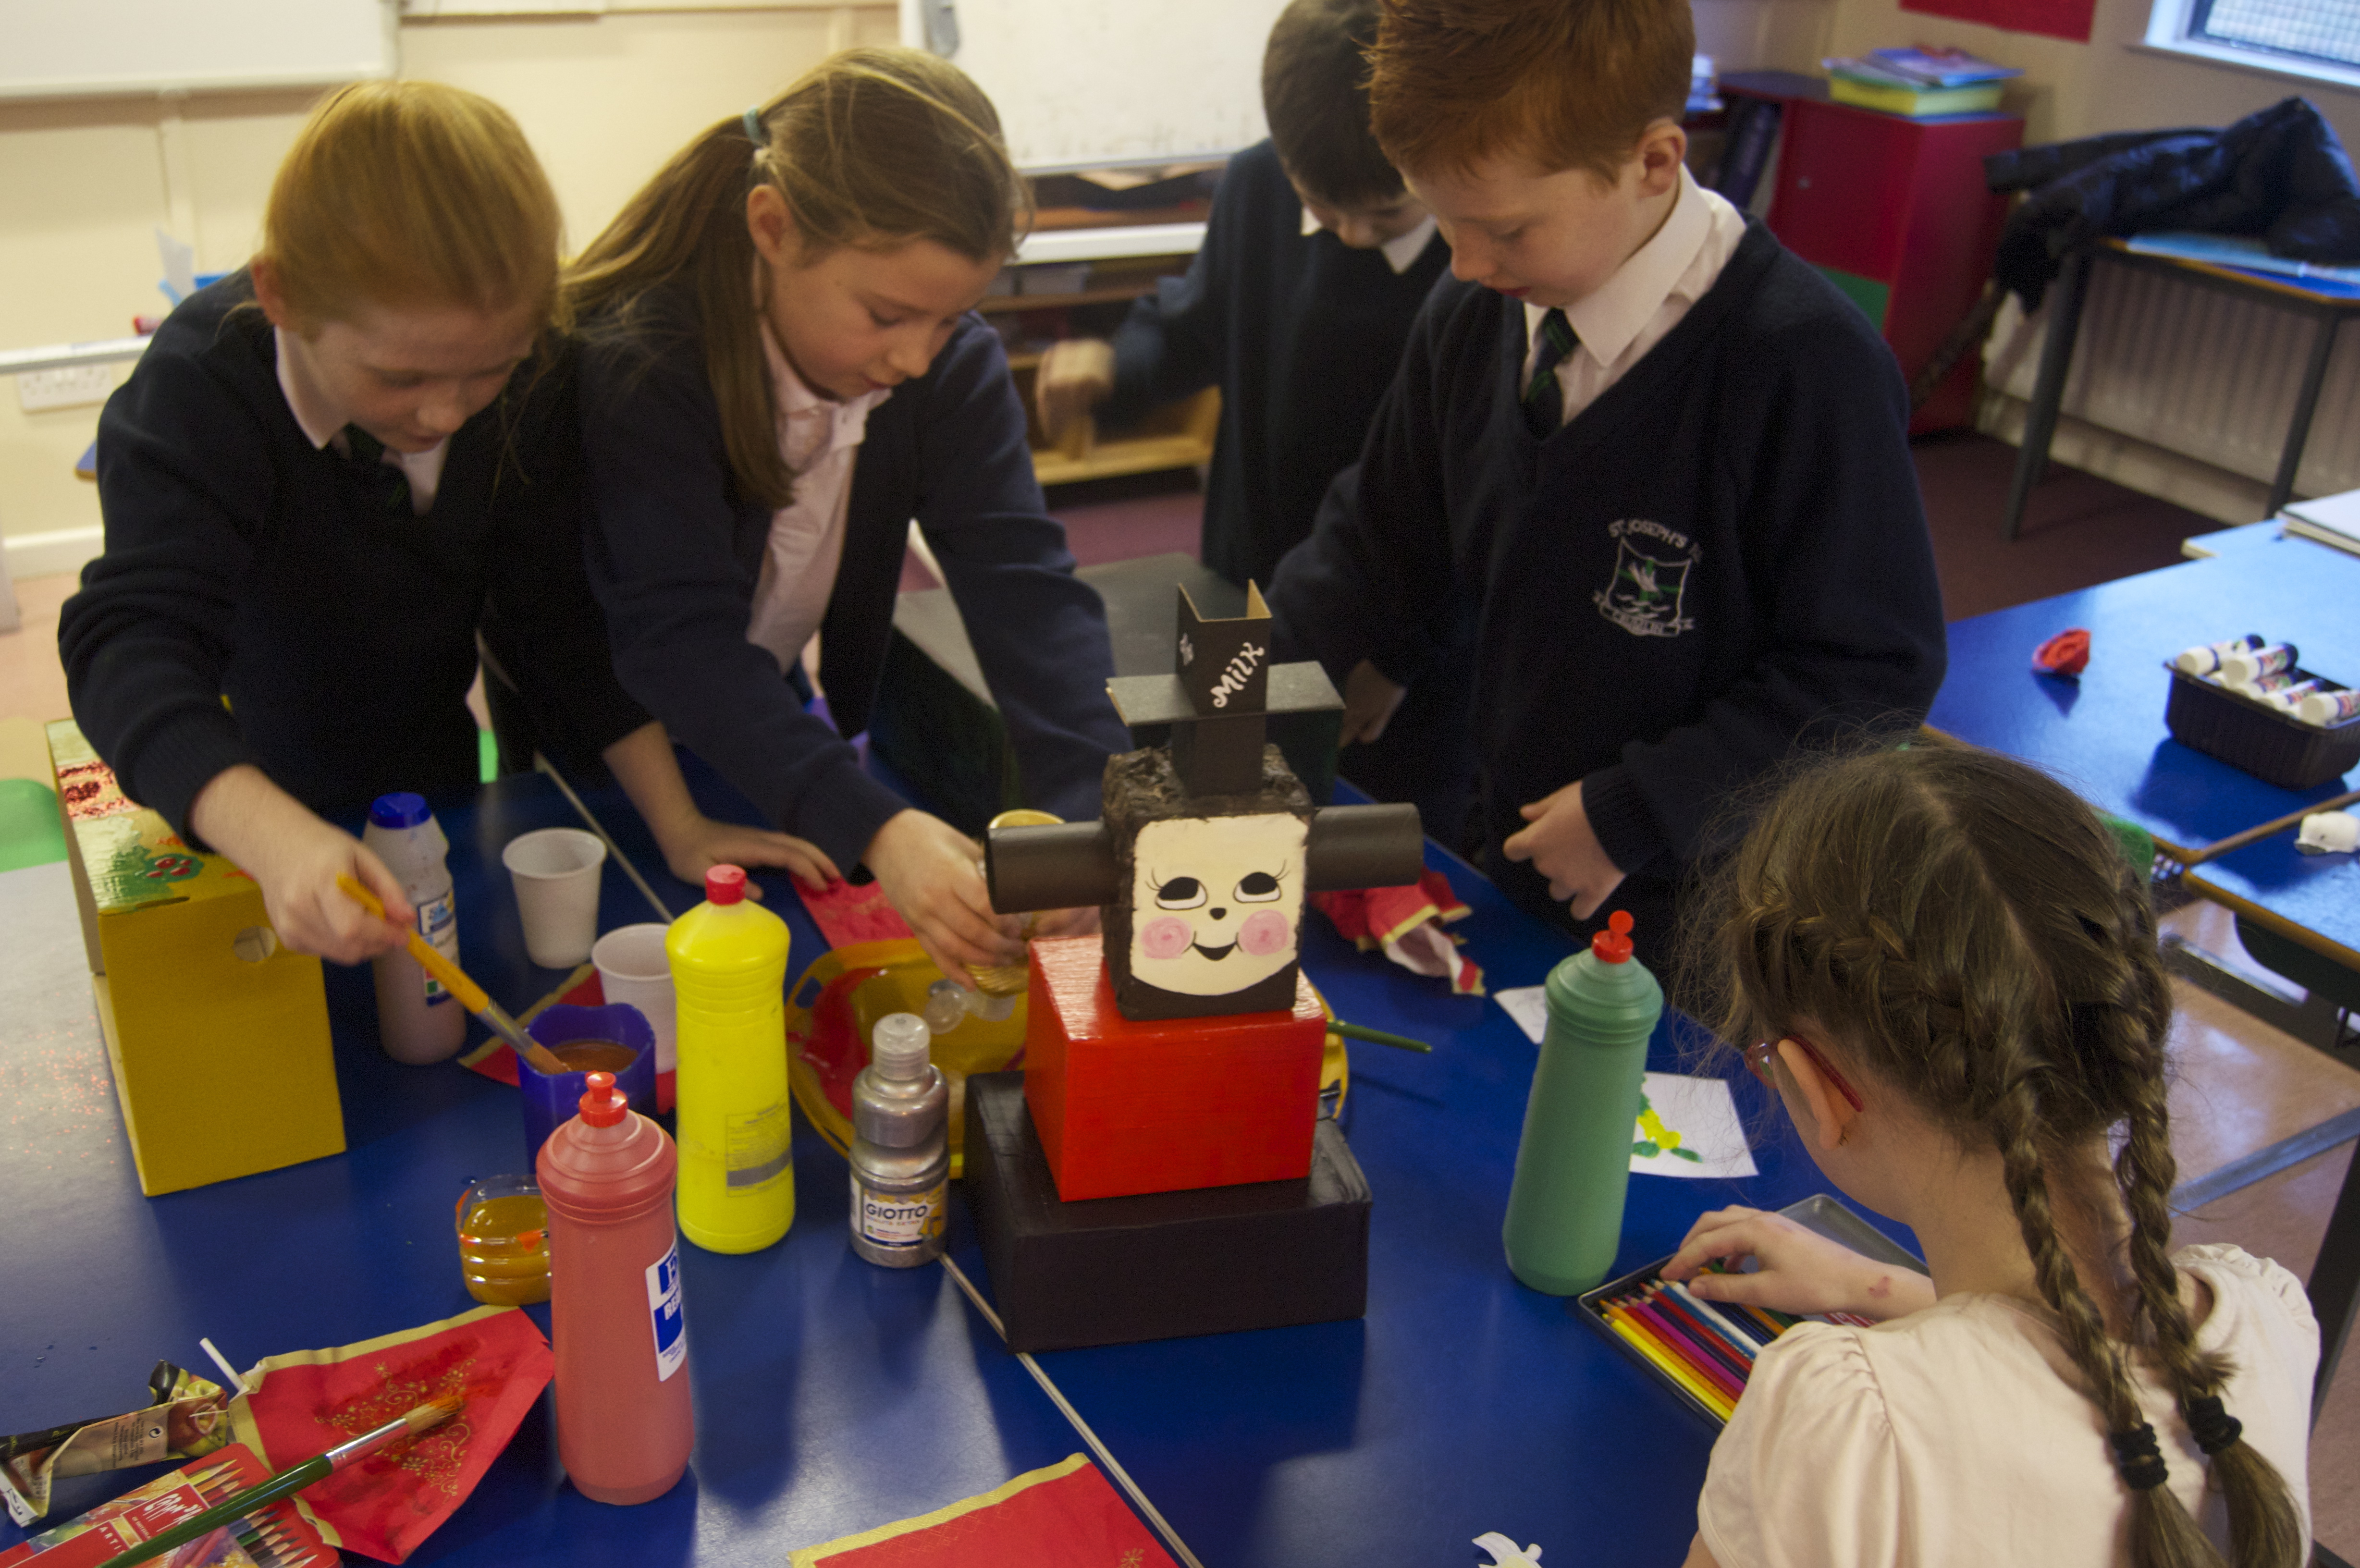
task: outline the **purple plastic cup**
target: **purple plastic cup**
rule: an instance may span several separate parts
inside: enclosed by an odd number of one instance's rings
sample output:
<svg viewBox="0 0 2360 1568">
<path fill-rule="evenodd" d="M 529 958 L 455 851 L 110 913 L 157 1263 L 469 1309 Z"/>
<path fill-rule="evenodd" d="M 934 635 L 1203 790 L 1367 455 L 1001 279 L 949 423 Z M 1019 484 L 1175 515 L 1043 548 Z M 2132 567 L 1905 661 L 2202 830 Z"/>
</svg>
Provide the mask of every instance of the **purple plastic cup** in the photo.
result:
<svg viewBox="0 0 2360 1568">
<path fill-rule="evenodd" d="M 543 1009 L 526 1028 L 531 1039 L 552 1049 L 590 1040 L 617 1042 L 634 1052 L 631 1064 L 616 1074 L 616 1084 L 634 1112 L 651 1116 L 656 1114 L 656 1040 L 650 1024 L 635 1006 L 617 1004 L 591 1007 L 557 1004 Z M 529 1170 L 544 1140 L 555 1127 L 577 1115 L 590 1069 L 546 1076 L 519 1056 L 517 1063 L 522 1101 Z"/>
</svg>

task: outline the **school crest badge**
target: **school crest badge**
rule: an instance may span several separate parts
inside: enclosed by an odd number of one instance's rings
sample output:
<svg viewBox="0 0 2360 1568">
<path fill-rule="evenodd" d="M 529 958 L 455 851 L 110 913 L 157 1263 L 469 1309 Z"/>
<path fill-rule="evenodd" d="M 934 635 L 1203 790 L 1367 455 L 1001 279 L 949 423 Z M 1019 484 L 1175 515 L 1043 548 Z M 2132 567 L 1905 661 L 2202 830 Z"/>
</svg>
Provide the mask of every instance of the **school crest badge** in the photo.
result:
<svg viewBox="0 0 2360 1568">
<path fill-rule="evenodd" d="M 1593 593 L 1593 602 L 1603 617 L 1633 636 L 1671 637 L 1694 627 L 1695 621 L 1683 613 L 1685 592 L 1699 552 L 1688 536 L 1648 519 L 1622 519 L 1610 525 L 1609 532 L 1619 545 L 1612 579 L 1607 586 Z"/>
</svg>

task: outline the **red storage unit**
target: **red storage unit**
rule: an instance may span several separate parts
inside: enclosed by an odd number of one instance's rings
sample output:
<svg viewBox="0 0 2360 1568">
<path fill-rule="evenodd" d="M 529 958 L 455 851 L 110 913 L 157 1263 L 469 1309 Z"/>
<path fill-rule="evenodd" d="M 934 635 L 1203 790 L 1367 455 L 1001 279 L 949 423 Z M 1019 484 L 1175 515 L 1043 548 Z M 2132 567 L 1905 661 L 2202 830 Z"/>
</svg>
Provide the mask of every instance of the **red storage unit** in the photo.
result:
<svg viewBox="0 0 2360 1568">
<path fill-rule="evenodd" d="M 1990 275 L 2007 201 L 1984 186 L 1982 158 L 2021 145 L 2023 119 L 1996 112 L 1918 120 L 1825 101 L 1797 97 L 1786 102 L 1769 227 L 1789 249 L 1819 267 L 1876 323 L 1899 360 L 1905 377 L 1914 377 L 1974 304 Z M 1976 355 L 1967 354 L 1912 419 L 1912 433 L 1966 425 L 1972 419 Z"/>
</svg>

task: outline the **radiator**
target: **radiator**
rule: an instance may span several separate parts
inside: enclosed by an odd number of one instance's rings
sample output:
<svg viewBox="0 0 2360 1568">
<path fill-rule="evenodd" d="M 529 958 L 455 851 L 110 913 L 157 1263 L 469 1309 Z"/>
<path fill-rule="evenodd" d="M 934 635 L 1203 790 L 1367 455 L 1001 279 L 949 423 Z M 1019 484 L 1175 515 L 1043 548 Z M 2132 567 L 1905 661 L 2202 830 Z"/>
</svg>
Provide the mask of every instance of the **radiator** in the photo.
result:
<svg viewBox="0 0 2360 1568">
<path fill-rule="evenodd" d="M 2315 329 L 2311 320 L 2268 305 L 2230 296 L 2169 277 L 2097 262 L 2094 266 L 2061 412 L 2121 435 L 2265 484 L 2275 475 Z M 2294 487 L 2299 496 L 2360 489 L 2360 320 L 2341 328 Z M 2046 312 L 2024 319 L 2011 295 L 1986 346 L 1987 385 L 2021 400 L 2030 398 L 2039 360 Z"/>
</svg>

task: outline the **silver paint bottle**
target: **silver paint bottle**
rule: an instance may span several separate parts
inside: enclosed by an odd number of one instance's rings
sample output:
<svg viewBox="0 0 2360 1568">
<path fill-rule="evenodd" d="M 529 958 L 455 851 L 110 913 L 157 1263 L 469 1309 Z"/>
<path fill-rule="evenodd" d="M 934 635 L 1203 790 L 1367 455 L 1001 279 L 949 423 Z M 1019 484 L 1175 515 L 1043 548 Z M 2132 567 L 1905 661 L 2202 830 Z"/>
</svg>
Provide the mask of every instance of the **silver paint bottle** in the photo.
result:
<svg viewBox="0 0 2360 1568">
<path fill-rule="evenodd" d="M 929 1059 L 932 1033 L 924 1018 L 899 1012 L 879 1019 L 872 1030 L 870 1065 L 859 1073 L 853 1085 L 850 1229 L 852 1248 L 863 1259 L 889 1268 L 914 1267 L 940 1257 L 945 1240 L 948 1170 L 946 1082 Z"/>
</svg>

